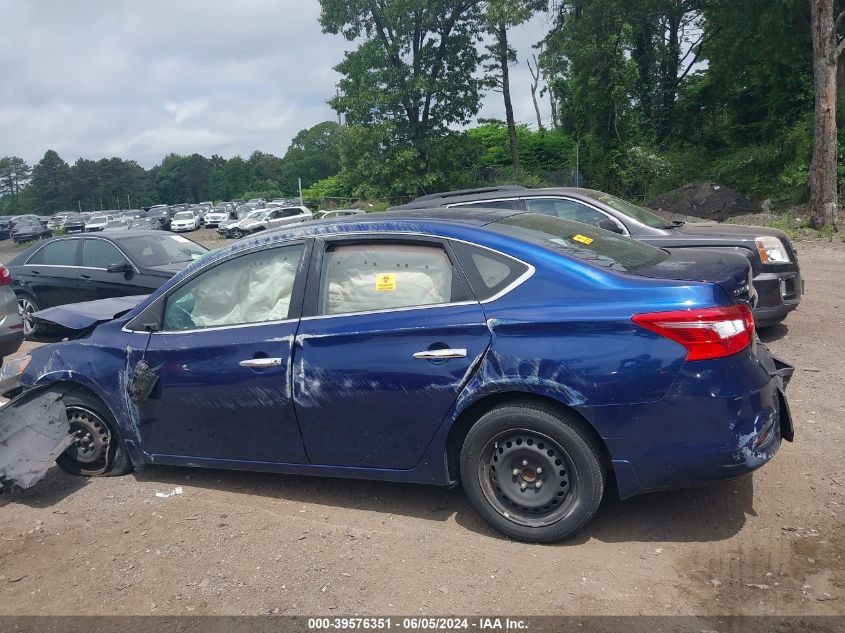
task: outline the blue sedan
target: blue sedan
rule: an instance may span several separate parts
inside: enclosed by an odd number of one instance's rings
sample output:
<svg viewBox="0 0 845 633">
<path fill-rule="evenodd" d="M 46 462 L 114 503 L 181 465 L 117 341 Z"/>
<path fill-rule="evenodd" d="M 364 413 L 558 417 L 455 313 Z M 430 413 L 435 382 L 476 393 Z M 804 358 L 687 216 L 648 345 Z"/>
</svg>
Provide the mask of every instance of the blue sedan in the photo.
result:
<svg viewBox="0 0 845 633">
<path fill-rule="evenodd" d="M 585 526 L 597 511 L 611 472 L 623 498 L 654 490 L 695 485 L 742 476 L 766 463 L 793 432 L 784 390 L 792 368 L 772 357 L 755 335 L 751 310 L 755 296 L 746 259 L 726 252 L 662 250 L 595 227 L 520 210 L 408 210 L 310 223 L 236 243 L 203 256 L 145 299 L 78 338 L 36 349 L 20 366 L 19 382 L 23 389 L 48 388 L 60 393 L 75 442 L 56 460 L 67 472 L 86 475 L 112 475 L 155 464 L 195 466 L 386 480 L 452 486 L 460 482 L 477 511 L 500 532 L 524 541 L 549 542 L 569 537 Z"/>
</svg>

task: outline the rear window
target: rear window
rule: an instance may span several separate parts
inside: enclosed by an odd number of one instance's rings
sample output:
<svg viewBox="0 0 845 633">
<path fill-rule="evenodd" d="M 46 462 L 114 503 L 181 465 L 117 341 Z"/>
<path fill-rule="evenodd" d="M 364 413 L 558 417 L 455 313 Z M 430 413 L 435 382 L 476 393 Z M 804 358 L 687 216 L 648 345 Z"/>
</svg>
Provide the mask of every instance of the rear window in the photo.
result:
<svg viewBox="0 0 845 633">
<path fill-rule="evenodd" d="M 665 260 L 669 256 L 665 251 L 635 240 L 592 226 L 572 221 L 540 214 L 526 213 L 505 218 L 487 226 L 523 240 L 527 239 L 541 245 L 601 267 L 626 272 L 632 272 L 655 265 Z"/>
</svg>

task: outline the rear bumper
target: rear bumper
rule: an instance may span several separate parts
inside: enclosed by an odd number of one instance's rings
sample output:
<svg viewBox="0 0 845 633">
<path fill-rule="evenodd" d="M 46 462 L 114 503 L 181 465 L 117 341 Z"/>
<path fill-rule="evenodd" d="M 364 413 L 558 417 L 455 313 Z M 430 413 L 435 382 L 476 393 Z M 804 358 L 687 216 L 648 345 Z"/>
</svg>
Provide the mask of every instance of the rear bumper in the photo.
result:
<svg viewBox="0 0 845 633">
<path fill-rule="evenodd" d="M 791 311 L 798 307 L 804 292 L 804 282 L 797 267 L 795 269 L 781 272 L 763 272 L 754 277 L 753 283 L 758 296 L 758 303 L 753 312 L 755 321 L 758 327 L 764 327 L 778 323 L 784 319 Z"/>
<path fill-rule="evenodd" d="M 776 454 L 782 439 L 793 440 L 792 420 L 784 390 L 792 371 L 791 366 L 773 359 L 759 341 L 755 352 L 751 347 L 729 358 L 685 364 L 668 395 L 657 402 L 634 405 L 594 408 L 586 417 L 594 419 L 605 440 L 612 458 L 621 498 L 626 498 L 643 492 L 694 486 L 739 477 L 760 468 Z"/>
</svg>

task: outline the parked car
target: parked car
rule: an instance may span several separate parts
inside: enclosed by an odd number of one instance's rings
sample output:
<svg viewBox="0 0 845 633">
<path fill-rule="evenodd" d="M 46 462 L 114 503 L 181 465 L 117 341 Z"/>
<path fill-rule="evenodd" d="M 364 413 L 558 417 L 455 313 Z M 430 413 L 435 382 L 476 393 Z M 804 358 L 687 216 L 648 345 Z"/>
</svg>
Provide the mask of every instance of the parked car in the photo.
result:
<svg viewBox="0 0 845 633">
<path fill-rule="evenodd" d="M 450 486 L 460 482 L 479 514 L 498 530 L 519 540 L 549 542 L 572 536 L 595 516 L 612 469 L 620 496 L 733 478 L 762 467 L 793 433 L 784 388 L 792 368 L 775 360 L 754 335 L 747 259 L 734 254 L 690 249 L 670 252 L 584 224 L 538 214 L 503 210 L 455 210 L 450 217 L 437 211 L 372 214 L 297 226 L 240 242 L 188 268 L 129 311 L 100 302 L 96 316 L 84 304 L 41 313 L 40 318 L 95 329 L 85 338 L 36 348 L 16 381 L 23 390 L 60 381 L 65 405 L 80 440 L 58 459 L 59 466 L 76 475 L 120 474 L 149 463 L 369 478 Z"/>
<path fill-rule="evenodd" d="M 365 211 L 358 209 L 339 209 L 319 211 L 314 214 L 314 219 L 322 220 L 327 219 L 331 219 L 353 215 L 358 215 L 366 213 Z"/>
<path fill-rule="evenodd" d="M 126 217 L 118 217 L 114 219 L 109 221 L 108 221 L 102 230 L 105 232 L 118 231 L 124 231 L 128 229 L 130 224 L 132 220 Z"/>
<path fill-rule="evenodd" d="M 252 204 L 258 206 L 256 207 L 264 208 L 266 205 L 266 199 L 262 198 L 252 198 L 246 203 L 248 204 Z"/>
<path fill-rule="evenodd" d="M 85 224 L 85 232 L 93 232 L 102 231 L 108 223 L 113 220 L 115 216 L 112 214 L 93 214 Z"/>
<path fill-rule="evenodd" d="M 57 237 L 34 246 L 16 256 L 9 264 L 13 280 L 12 288 L 17 296 L 22 314 L 26 317 L 43 308 L 116 296 L 148 294 L 160 286 L 174 274 L 205 253 L 207 249 L 183 237 L 159 231 L 125 231 L 103 232 L 96 236 L 80 235 Z M 31 337 L 36 329 L 25 319 L 25 334 Z"/>
<path fill-rule="evenodd" d="M 65 212 L 61 212 L 55 214 L 48 219 L 47 225 L 52 231 L 56 231 L 64 229 L 64 224 L 67 219 L 71 214 Z"/>
<path fill-rule="evenodd" d="M 7 218 L 0 218 L 0 241 L 11 238 L 10 231 L 10 220 Z"/>
<path fill-rule="evenodd" d="M 755 323 L 760 327 L 777 324 L 799 305 L 804 289 L 796 250 L 786 234 L 778 229 L 714 223 L 688 223 L 680 220 L 670 221 L 644 208 L 606 193 L 582 188 L 562 188 L 532 189 L 515 186 L 438 193 L 421 197 L 399 208 L 406 209 L 440 207 L 455 208 L 479 206 L 531 211 L 582 222 L 610 230 L 661 248 L 712 248 L 740 253 L 748 259 L 754 272 L 754 284 L 760 298 L 754 313 Z"/>
<path fill-rule="evenodd" d="M 219 226 L 220 222 L 225 222 L 231 219 L 231 212 L 228 206 L 224 205 L 218 205 L 210 210 L 205 217 L 205 226 L 210 228 Z"/>
<path fill-rule="evenodd" d="M 52 237 L 52 231 L 39 221 L 18 221 L 15 225 L 13 230 L 12 239 L 18 244 L 37 240 L 41 240 Z"/>
<path fill-rule="evenodd" d="M 86 224 L 91 218 L 93 214 L 85 213 L 79 214 L 71 214 L 64 222 L 63 229 L 67 234 L 84 232 Z"/>
<path fill-rule="evenodd" d="M 161 230 L 162 226 L 157 218 L 136 218 L 131 220 L 128 227 L 129 230 Z"/>
<path fill-rule="evenodd" d="M 278 207 L 255 211 L 234 222 L 221 224 L 218 229 L 219 233 L 228 238 L 239 239 L 252 233 L 280 227 L 307 221 L 313 218 L 312 212 L 305 207 Z"/>
<path fill-rule="evenodd" d="M 190 231 L 194 231 L 200 227 L 200 220 L 198 212 L 191 210 L 176 213 L 170 223 L 170 230 L 175 232 Z"/>
<path fill-rule="evenodd" d="M 171 215 L 167 207 L 153 207 L 142 213 L 142 218 L 148 220 L 150 224 L 154 224 L 157 226 L 152 226 L 149 228 L 155 228 L 170 229 Z"/>
<path fill-rule="evenodd" d="M 18 351 L 24 339 L 22 318 L 19 313 L 16 296 L 11 288 L 12 278 L 9 270 L 6 266 L 0 265 L 0 366 L 4 359 Z"/>
</svg>

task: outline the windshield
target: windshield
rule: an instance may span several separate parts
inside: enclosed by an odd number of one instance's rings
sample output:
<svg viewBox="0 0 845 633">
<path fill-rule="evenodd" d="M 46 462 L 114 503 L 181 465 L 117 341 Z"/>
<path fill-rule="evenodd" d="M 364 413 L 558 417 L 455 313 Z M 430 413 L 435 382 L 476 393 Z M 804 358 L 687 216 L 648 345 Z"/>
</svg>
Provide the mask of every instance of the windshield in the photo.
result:
<svg viewBox="0 0 845 633">
<path fill-rule="evenodd" d="M 586 194 L 593 199 L 603 203 L 619 212 L 632 218 L 647 226 L 654 228 L 674 228 L 672 222 L 642 207 L 609 194 L 597 191 L 585 191 Z"/>
<path fill-rule="evenodd" d="M 178 263 L 185 263 L 193 261 L 203 256 L 208 250 L 186 238 L 176 235 L 163 234 L 165 235 L 143 235 L 120 240 L 120 245 L 134 261 L 145 267 L 152 267 Z"/>
<path fill-rule="evenodd" d="M 191 219 L 194 217 L 192 212 L 180 212 L 175 214 L 174 219 Z"/>
<path fill-rule="evenodd" d="M 542 214 L 524 213 L 505 218 L 487 226 L 519 238 L 535 242 L 569 256 L 588 261 L 597 266 L 625 272 L 631 272 L 660 263 L 669 256 L 665 251 L 627 237 L 589 225 Z"/>
</svg>

